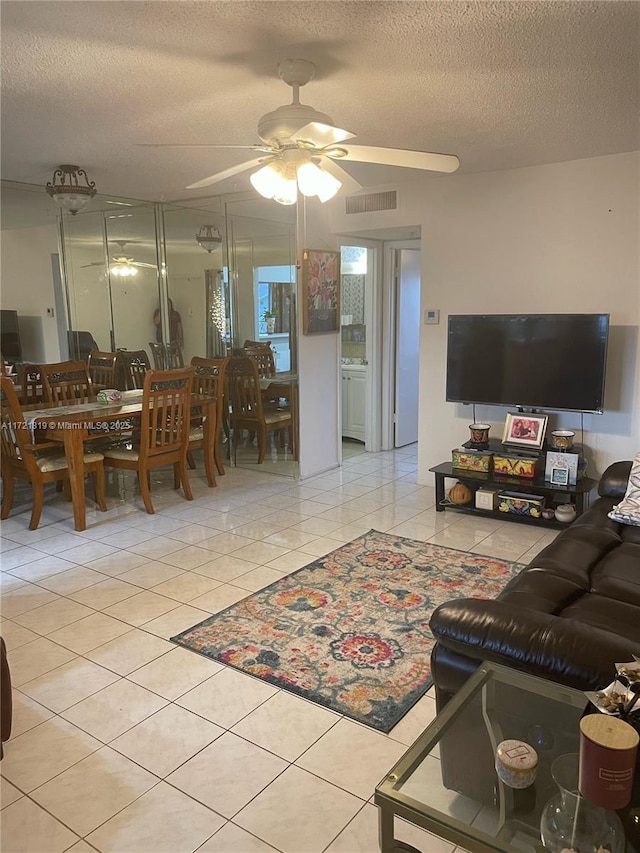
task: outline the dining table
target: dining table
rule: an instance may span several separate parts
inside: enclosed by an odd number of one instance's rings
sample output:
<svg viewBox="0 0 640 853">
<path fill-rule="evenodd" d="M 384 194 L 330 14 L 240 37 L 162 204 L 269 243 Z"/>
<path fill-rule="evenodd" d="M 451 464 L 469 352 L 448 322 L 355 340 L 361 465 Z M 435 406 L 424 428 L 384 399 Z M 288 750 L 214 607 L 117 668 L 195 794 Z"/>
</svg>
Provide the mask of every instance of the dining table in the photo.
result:
<svg viewBox="0 0 640 853">
<path fill-rule="evenodd" d="M 103 404 L 94 399 L 69 401 L 65 403 L 40 403 L 22 406 L 25 422 L 37 444 L 38 435 L 63 444 L 68 467 L 75 529 L 81 531 L 86 529 L 86 517 L 84 487 L 84 442 L 101 439 L 132 429 L 132 423 L 143 410 L 143 390 L 122 391 L 122 399 L 118 402 Z M 216 398 L 208 395 L 190 394 L 191 416 L 203 414 L 205 472 L 209 486 L 215 486 L 214 445 L 216 438 Z"/>
</svg>

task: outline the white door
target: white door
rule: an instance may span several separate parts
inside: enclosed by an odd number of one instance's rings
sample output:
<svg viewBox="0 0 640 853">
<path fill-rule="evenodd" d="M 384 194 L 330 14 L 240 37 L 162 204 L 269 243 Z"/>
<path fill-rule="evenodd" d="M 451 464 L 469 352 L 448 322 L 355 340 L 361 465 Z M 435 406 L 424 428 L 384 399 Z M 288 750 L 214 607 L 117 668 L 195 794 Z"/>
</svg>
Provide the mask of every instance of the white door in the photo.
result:
<svg viewBox="0 0 640 853">
<path fill-rule="evenodd" d="M 418 441 L 418 408 L 419 386 L 418 374 L 419 362 L 420 304 L 420 272 L 421 252 L 413 249 L 397 249 L 396 254 L 397 286 L 395 370 L 395 446 L 400 447 Z"/>
</svg>

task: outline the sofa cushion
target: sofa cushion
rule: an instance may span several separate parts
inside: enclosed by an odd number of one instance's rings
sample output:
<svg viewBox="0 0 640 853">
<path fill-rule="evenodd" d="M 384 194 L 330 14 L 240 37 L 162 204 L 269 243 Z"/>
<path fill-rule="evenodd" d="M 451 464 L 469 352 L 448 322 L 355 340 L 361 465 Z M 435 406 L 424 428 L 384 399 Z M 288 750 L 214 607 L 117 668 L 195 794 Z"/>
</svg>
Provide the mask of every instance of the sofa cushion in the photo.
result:
<svg viewBox="0 0 640 853">
<path fill-rule="evenodd" d="M 635 651 L 640 645 L 640 614 L 637 606 L 618 600 L 595 594 L 589 594 L 581 597 L 563 611 L 560 618 L 582 623 L 589 629 L 601 629 L 628 640 L 628 651 L 626 657 L 622 660 L 631 660 L 630 652 Z"/>
<path fill-rule="evenodd" d="M 640 544 L 623 541 L 619 547 L 607 553 L 595 568 L 591 578 L 591 593 L 597 595 L 621 601 L 638 608 L 638 616 L 640 620 Z"/>
</svg>

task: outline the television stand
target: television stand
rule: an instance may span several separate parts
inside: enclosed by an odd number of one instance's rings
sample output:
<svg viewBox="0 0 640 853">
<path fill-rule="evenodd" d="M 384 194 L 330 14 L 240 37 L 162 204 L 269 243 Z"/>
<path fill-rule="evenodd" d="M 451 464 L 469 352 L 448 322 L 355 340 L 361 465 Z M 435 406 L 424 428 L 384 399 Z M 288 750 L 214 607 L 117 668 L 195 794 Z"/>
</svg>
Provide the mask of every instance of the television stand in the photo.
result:
<svg viewBox="0 0 640 853">
<path fill-rule="evenodd" d="M 591 490 L 597 482 L 589 477 L 580 478 L 575 485 L 562 486 L 550 483 L 541 475 L 531 478 L 511 477 L 463 470 L 453 467 L 452 462 L 445 462 L 429 469 L 435 474 L 436 512 L 442 512 L 446 509 L 452 509 L 463 513 L 508 521 L 515 521 L 540 527 L 560 529 L 568 525 L 554 519 L 548 520 L 501 512 L 497 509 L 489 510 L 475 508 L 475 493 L 479 487 L 490 486 L 512 492 L 531 493 L 543 495 L 546 500 L 544 505 L 554 507 L 560 504 L 569 502 L 575 505 L 577 517 L 583 513 Z M 473 493 L 471 503 L 464 505 L 453 504 L 446 499 L 445 482 L 448 478 L 460 481 L 469 487 Z"/>
</svg>

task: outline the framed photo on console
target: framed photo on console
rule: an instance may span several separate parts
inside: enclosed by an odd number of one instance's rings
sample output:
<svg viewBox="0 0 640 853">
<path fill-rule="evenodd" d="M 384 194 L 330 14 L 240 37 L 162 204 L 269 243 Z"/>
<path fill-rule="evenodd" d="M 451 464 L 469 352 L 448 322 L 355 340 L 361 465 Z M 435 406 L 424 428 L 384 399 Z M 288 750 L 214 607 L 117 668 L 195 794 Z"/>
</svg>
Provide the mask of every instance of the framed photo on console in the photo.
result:
<svg viewBox="0 0 640 853">
<path fill-rule="evenodd" d="M 562 452 L 548 451 L 546 455 L 545 470 L 545 480 L 557 485 L 576 485 L 579 460 L 579 454 Z M 557 473 L 560 468 L 567 472 L 567 480 L 563 482 L 557 477 L 564 476 Z"/>
<path fill-rule="evenodd" d="M 548 417 L 536 414 L 522 413 L 511 413 L 507 415 L 502 443 L 507 444 L 539 449 L 543 446 Z"/>
</svg>

